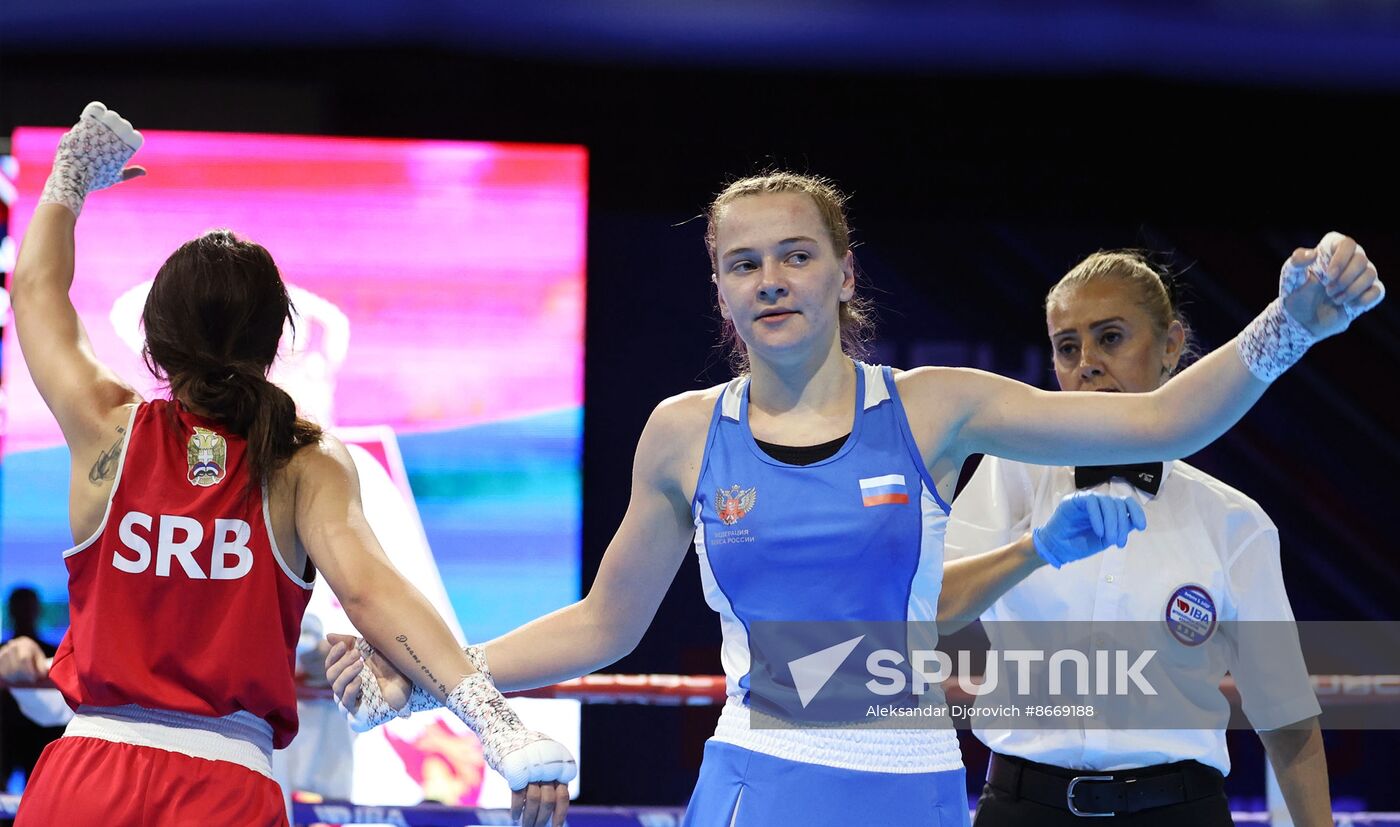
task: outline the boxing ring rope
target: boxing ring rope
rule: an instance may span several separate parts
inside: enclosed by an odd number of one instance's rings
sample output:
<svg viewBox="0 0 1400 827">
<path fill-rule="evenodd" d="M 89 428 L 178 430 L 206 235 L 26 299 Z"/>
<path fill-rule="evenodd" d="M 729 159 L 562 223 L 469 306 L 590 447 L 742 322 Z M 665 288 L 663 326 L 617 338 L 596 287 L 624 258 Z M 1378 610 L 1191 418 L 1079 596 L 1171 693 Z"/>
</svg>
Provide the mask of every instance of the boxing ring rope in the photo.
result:
<svg viewBox="0 0 1400 827">
<path fill-rule="evenodd" d="M 575 700 L 591 704 L 627 704 L 661 706 L 706 706 L 723 704 L 726 692 L 725 678 L 721 676 L 701 675 L 641 674 L 594 674 L 531 690 L 507 693 L 508 697 L 568 700 Z M 299 697 L 304 700 L 318 700 L 332 698 L 329 689 L 302 685 L 298 688 Z"/>
<path fill-rule="evenodd" d="M 640 674 L 594 674 L 535 689 L 508 693 L 508 697 L 573 700 L 591 704 L 626 704 L 660 706 L 706 706 L 723 704 L 726 694 L 725 676 L 713 675 Z M 1400 675 L 1311 675 L 1311 684 L 1323 708 L 1400 703 Z M 977 699 L 960 686 L 956 676 L 943 683 L 947 703 L 967 706 Z M 300 683 L 297 689 L 300 700 L 327 700 L 334 698 L 328 686 Z M 1228 676 L 1219 684 L 1221 691 L 1234 707 L 1240 705 L 1240 695 L 1233 679 Z M 0 688 L 55 688 L 47 679 L 36 682 L 8 684 L 0 678 Z M 972 676 L 971 683 L 981 684 L 981 676 Z"/>
<path fill-rule="evenodd" d="M 713 706 L 725 703 L 726 678 L 715 675 L 636 674 L 595 674 L 524 692 L 510 693 L 511 697 L 575 700 L 590 704 L 628 704 L 658 706 Z M 427 804 L 408 806 L 380 806 L 322 799 L 314 794 L 296 793 L 293 805 L 293 827 L 317 824 L 386 824 L 407 827 L 457 827 L 461 825 L 511 825 L 508 811 Z M 1400 703 L 1400 675 L 1313 675 L 1310 680 L 1323 708 Z M 572 806 L 567 820 L 571 827 L 676 827 L 685 809 L 678 807 L 602 807 Z M 1368 827 L 1372 825 L 1400 825 L 1400 812 L 1355 812 L 1334 814 L 1337 827 Z M 969 705 L 976 700 L 952 678 L 943 685 L 949 704 Z M 301 684 L 297 693 L 302 700 L 325 700 L 333 697 L 329 687 Z M 1271 823 L 1269 812 L 1237 812 L 1232 815 L 1237 823 Z M 12 816 L 18 806 L 19 796 L 0 795 L 0 817 Z M 1227 676 L 1220 687 L 1235 708 L 1241 701 L 1233 679 Z M 47 680 L 29 684 L 14 684 L 12 688 L 53 688 Z"/>
</svg>

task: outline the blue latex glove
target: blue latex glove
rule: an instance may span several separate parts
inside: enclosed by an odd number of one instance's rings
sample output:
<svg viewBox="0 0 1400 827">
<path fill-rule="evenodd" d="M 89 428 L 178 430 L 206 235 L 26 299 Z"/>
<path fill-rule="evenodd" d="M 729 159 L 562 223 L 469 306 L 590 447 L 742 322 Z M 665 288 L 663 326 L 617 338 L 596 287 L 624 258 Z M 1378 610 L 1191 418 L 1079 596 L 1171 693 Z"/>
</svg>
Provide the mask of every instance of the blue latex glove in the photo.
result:
<svg viewBox="0 0 1400 827">
<path fill-rule="evenodd" d="M 1064 497 L 1045 525 L 1032 531 L 1033 543 L 1039 555 L 1055 568 L 1097 553 L 1111 545 L 1124 546 L 1131 531 L 1146 529 L 1145 513 L 1135 498 L 1116 497 L 1089 491 L 1078 491 Z"/>
</svg>

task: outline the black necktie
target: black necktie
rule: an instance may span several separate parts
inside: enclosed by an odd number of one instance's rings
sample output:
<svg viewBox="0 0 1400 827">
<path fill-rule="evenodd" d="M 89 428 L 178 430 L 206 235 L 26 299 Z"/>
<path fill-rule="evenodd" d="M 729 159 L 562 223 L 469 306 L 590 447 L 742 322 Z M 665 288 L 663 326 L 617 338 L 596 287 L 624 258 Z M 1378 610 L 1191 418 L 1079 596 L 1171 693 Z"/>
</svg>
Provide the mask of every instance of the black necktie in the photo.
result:
<svg viewBox="0 0 1400 827">
<path fill-rule="evenodd" d="M 1163 462 L 1129 465 L 1093 466 L 1075 466 L 1075 487 L 1081 489 L 1090 488 L 1115 478 L 1121 478 L 1144 492 L 1154 495 L 1158 493 L 1161 484 L 1163 469 Z"/>
</svg>

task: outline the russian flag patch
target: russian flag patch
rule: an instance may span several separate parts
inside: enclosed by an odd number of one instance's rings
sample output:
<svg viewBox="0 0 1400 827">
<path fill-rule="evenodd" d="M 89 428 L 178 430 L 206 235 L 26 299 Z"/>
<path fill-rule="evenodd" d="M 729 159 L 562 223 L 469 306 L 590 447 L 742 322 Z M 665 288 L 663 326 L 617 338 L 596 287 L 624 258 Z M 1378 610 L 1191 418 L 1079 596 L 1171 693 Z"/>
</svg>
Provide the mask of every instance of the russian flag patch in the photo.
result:
<svg viewBox="0 0 1400 827">
<path fill-rule="evenodd" d="M 861 479 L 859 482 L 864 506 L 868 507 L 887 504 L 903 504 L 908 503 L 909 499 L 904 476 L 899 474 L 890 474 L 878 477 Z"/>
</svg>

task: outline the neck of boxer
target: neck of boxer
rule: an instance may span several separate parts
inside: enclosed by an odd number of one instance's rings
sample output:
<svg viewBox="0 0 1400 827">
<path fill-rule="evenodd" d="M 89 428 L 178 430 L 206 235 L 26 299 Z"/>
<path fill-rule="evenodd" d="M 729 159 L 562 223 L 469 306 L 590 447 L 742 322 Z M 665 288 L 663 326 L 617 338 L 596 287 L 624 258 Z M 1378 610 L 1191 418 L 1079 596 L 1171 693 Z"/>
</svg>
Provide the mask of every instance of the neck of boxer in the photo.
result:
<svg viewBox="0 0 1400 827">
<path fill-rule="evenodd" d="M 840 346 L 839 338 L 833 337 L 830 346 L 823 351 L 814 351 L 802 358 L 780 362 L 751 353 L 750 407 L 752 412 L 770 416 L 782 414 L 808 414 L 849 416 L 855 391 L 855 378 L 850 357 L 846 356 Z"/>
</svg>

